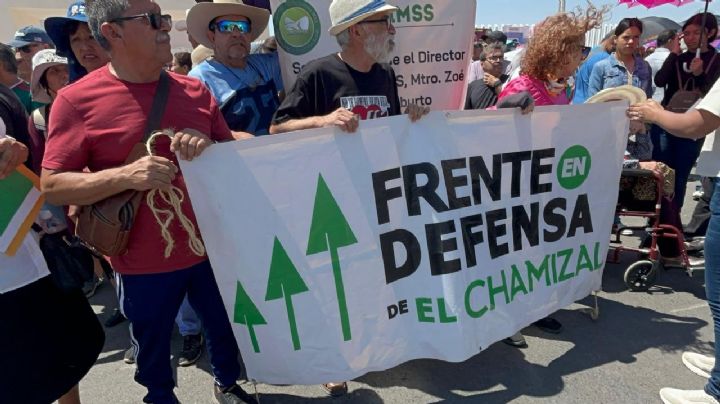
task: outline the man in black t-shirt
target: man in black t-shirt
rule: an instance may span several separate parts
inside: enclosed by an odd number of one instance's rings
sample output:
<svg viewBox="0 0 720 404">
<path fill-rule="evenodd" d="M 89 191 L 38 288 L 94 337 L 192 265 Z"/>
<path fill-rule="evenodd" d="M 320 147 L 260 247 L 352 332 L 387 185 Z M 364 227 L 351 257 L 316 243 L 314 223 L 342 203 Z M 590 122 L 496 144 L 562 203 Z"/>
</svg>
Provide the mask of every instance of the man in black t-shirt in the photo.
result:
<svg viewBox="0 0 720 404">
<path fill-rule="evenodd" d="M 480 59 L 484 73 L 483 77 L 473 81 L 469 85 L 465 105 L 465 109 L 485 109 L 494 106 L 497 102 L 502 84 L 508 79 L 508 75 L 503 73 L 504 65 L 504 51 L 505 45 L 499 42 L 483 45 L 483 50 L 480 56 Z"/>
<path fill-rule="evenodd" d="M 332 25 L 328 33 L 335 36 L 341 48 L 340 52 L 310 62 L 301 72 L 294 85 L 274 115 L 270 130 L 271 134 L 336 125 L 346 132 L 355 132 L 361 120 L 397 115 L 401 113 L 394 71 L 387 63 L 394 46 L 395 29 L 389 15 L 397 9 L 381 0 L 333 0 L 329 9 Z M 333 382 L 322 385 L 330 396 L 344 395 L 347 391 L 347 382 Z M 429 108 L 410 104 L 406 111 L 413 122 L 429 112 Z"/>
<path fill-rule="evenodd" d="M 336 36 L 341 52 L 312 61 L 302 70 L 293 87 L 273 117 L 270 133 L 279 133 L 335 125 L 348 132 L 354 132 L 361 120 L 397 115 L 401 113 L 394 71 L 387 63 L 394 46 L 395 29 L 390 16 L 397 8 L 379 0 L 368 2 L 349 0 L 333 0 L 330 6 L 331 26 L 329 33 Z M 429 108 L 410 104 L 406 111 L 413 122 L 429 112 Z"/>
</svg>

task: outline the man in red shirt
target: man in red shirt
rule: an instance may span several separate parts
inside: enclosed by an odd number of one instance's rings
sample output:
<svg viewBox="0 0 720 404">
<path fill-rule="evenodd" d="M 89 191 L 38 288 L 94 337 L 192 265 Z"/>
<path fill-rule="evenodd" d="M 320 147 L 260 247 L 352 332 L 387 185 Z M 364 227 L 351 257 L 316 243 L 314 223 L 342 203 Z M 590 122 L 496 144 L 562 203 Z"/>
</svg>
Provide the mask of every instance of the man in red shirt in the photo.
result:
<svg viewBox="0 0 720 404">
<path fill-rule="evenodd" d="M 132 148 L 143 139 L 146 124 L 163 66 L 172 60 L 168 34 L 172 23 L 169 15 L 161 15 L 160 7 L 151 0 L 131 0 L 126 3 L 110 0 L 94 0 L 86 10 L 94 38 L 111 54 L 111 63 L 96 70 L 59 92 L 52 110 L 42 174 L 42 186 L 48 202 L 60 205 L 88 205 L 129 189 L 144 191 L 177 187 L 185 194 L 180 210 L 197 226 L 183 178 L 176 165 L 174 152 L 182 159 L 192 160 L 215 141 L 233 140 L 232 136 L 211 94 L 200 81 L 170 73 L 167 104 L 159 127 L 177 130 L 171 141 L 157 144 L 157 155 L 145 157 L 130 164 L 124 164 Z M 121 308 L 131 323 L 130 332 L 137 354 L 135 380 L 149 390 L 143 402 L 175 403 L 173 374 L 170 364 L 170 339 L 175 316 L 185 295 L 200 317 L 205 329 L 215 381 L 214 394 L 219 403 L 256 402 L 235 383 L 240 375 L 239 351 L 207 256 L 197 256 L 188 246 L 189 236 L 175 219 L 169 227 L 175 245 L 169 257 L 164 256 L 165 245 L 160 226 L 143 198 L 130 234 L 127 250 L 124 254 L 110 258 L 113 267 L 120 275 L 119 291 Z M 156 201 L 163 208 L 164 202 Z"/>
</svg>

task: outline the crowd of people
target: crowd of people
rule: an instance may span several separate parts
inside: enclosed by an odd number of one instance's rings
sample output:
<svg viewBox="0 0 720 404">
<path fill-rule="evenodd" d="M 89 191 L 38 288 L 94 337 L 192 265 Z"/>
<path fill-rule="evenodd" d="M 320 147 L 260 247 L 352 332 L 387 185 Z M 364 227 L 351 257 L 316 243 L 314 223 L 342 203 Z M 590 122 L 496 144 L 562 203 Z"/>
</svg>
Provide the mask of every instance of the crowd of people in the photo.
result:
<svg viewBox="0 0 720 404">
<path fill-rule="evenodd" d="M 0 336 L 0 350 L 7 363 L 0 375 L 4 403 L 80 403 L 79 382 L 96 360 L 104 344 L 104 332 L 87 300 L 101 278 L 107 278 L 117 290 L 118 310 L 104 325 L 114 326 L 128 320 L 130 340 L 123 360 L 136 365 L 135 380 L 147 389 L 143 403 L 177 403 L 170 357 L 170 341 L 175 323 L 184 339 L 179 366 L 193 365 L 207 347 L 214 380 L 213 395 L 219 403 L 255 403 L 255 399 L 237 384 L 242 372 L 242 359 L 199 233 L 189 198 L 178 198 L 174 207 L 183 220 L 166 223 L 158 218 L 157 204 L 166 204 L 170 197 L 152 197 L 156 190 L 165 195 L 188 195 L 177 159 L 193 160 L 214 143 L 327 126 L 355 133 L 365 117 L 353 112 L 358 105 L 379 110 L 372 118 L 406 114 L 413 123 L 430 111 L 411 103 L 402 111 L 394 71 L 389 62 L 396 32 L 391 15 L 398 9 L 380 0 L 333 0 L 330 5 L 331 33 L 341 50 L 308 63 L 286 93 L 274 40 L 268 39 L 253 53 L 253 45 L 270 21 L 269 5 L 233 0 L 199 1 L 188 11 L 184 27 L 193 51 L 170 53 L 171 18 L 150 0 L 82 0 L 71 3 L 65 16 L 46 18 L 43 27 L 25 26 L 0 48 L 0 181 L 22 163 L 39 175 L 46 202 L 34 227 L 14 256 L 0 254 L 0 311 L 8 330 Z M 529 43 L 506 60 L 507 36 L 500 31 L 487 32 L 474 47 L 474 60 L 468 68 L 468 89 L 464 109 L 520 108 L 525 115 L 538 106 L 579 104 L 606 89 L 629 85 L 641 89 L 650 100 L 627 110 L 631 122 L 626 157 L 633 160 L 661 162 L 675 170 L 675 191 L 667 210 L 680 211 L 690 172 L 699 155 L 703 137 L 720 126 L 720 62 L 711 44 L 719 32 L 715 16 L 698 14 L 685 22 L 681 32 L 667 31 L 659 34 L 654 52 L 646 56 L 641 42 L 643 23 L 635 18 L 624 18 L 609 37 L 593 49 L 585 45 L 586 32 L 601 24 L 608 10 L 590 5 L 583 11 L 552 15 L 537 25 Z M 89 239 L 78 240 L 96 206 L 124 194 L 129 219 L 118 254 L 100 254 Z M 660 390 L 665 403 L 717 403 L 720 398 L 720 369 L 714 369 L 716 359 L 688 353 L 682 359 L 690 369 L 702 371 L 710 378 L 705 391 Z M 720 243 L 720 193 L 708 187 L 686 232 L 714 247 Z M 720 334 L 720 256 L 711 247 L 706 255 L 706 286 L 717 338 Z M 341 396 L 349 390 L 345 381 L 330 380 L 321 386 L 332 396 Z M 533 324 L 545 332 L 560 333 L 564 326 L 549 316 Z M 525 338 L 519 332 L 504 341 L 512 346 L 526 346 Z M 716 184 L 719 167 L 704 183 Z M 670 259 L 679 253 L 668 248 L 662 253 Z M 151 143 L 152 156 L 146 153 L 145 143 Z M 44 336 L 55 335 L 50 344 Z"/>
</svg>

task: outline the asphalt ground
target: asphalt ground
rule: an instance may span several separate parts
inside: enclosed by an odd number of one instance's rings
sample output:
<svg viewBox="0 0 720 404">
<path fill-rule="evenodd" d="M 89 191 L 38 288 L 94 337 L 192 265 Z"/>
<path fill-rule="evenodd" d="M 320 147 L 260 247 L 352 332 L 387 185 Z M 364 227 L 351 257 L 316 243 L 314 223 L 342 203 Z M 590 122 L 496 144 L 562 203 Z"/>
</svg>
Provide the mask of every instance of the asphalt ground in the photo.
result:
<svg viewBox="0 0 720 404">
<path fill-rule="evenodd" d="M 529 346 L 524 350 L 497 343 L 462 363 L 452 363 L 435 360 L 414 360 L 383 372 L 373 372 L 349 382 L 349 394 L 340 398 L 328 398 L 320 386 L 281 386 L 241 384 L 249 393 L 259 392 L 261 403 L 554 403 L 660 403 L 658 392 L 661 387 L 701 389 L 706 381 L 687 370 L 681 362 L 681 353 L 686 350 L 708 354 L 713 352 L 713 332 L 710 312 L 705 300 L 703 269 L 695 270 L 692 277 L 680 269 L 669 269 L 660 273 L 654 286 L 647 292 L 629 292 L 623 282 L 624 269 L 638 258 L 632 254 L 625 254 L 619 264 L 608 264 L 605 269 L 602 290 L 598 297 L 600 316 L 595 321 L 583 310 L 594 303 L 591 296 L 553 315 L 564 324 L 564 331 L 558 335 L 547 334 L 533 327 L 523 330 Z M 106 330 L 106 343 L 98 361 L 81 383 L 82 403 L 140 403 L 145 390 L 132 379 L 136 367 L 122 361 L 124 350 L 130 345 L 126 322 Z M 173 363 L 178 387 L 175 392 L 182 403 L 213 403 L 211 373 L 206 353 L 196 365 L 185 368 L 177 367 L 177 358 L 182 346 L 182 339 L 176 332 L 172 341 Z M 113 288 L 106 282 L 90 300 L 101 322 L 110 316 L 116 304 Z M 683 222 L 687 223 L 695 203 L 691 198 L 696 182 L 690 182 L 683 212 Z M 637 237 L 624 237 L 624 244 L 638 244 Z"/>
</svg>

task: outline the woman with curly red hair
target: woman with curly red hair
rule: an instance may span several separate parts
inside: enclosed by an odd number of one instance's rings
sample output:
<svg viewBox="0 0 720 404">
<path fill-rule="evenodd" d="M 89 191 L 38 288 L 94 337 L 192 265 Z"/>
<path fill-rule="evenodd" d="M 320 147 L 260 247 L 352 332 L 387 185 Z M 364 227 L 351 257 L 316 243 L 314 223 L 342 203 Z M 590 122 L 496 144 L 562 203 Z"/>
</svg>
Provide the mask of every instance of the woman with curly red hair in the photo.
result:
<svg viewBox="0 0 720 404">
<path fill-rule="evenodd" d="M 586 32 L 601 24 L 603 16 L 608 8 L 597 8 L 590 4 L 587 10 L 573 13 L 560 13 L 549 17 L 539 24 L 535 28 L 521 64 L 521 74 L 507 84 L 499 96 L 498 107 L 509 106 L 508 102 L 530 97 L 536 106 L 553 105 L 568 105 L 572 97 L 569 90 L 568 79 L 573 76 L 582 60 Z"/>
<path fill-rule="evenodd" d="M 552 105 L 568 105 L 572 97 L 568 79 L 573 76 L 582 60 L 586 33 L 600 24 L 608 7 L 599 9 L 590 4 L 588 9 L 583 12 L 579 10 L 575 13 L 560 13 L 547 18 L 536 27 L 521 64 L 521 74 L 509 82 L 498 97 L 498 108 L 522 107 L 524 113 L 531 110 L 533 105 L 539 106 Z M 551 316 L 535 321 L 534 325 L 546 332 L 556 334 L 561 332 L 562 324 Z M 510 345 L 520 347 L 527 346 L 524 337 L 519 332 L 503 341 Z"/>
</svg>

